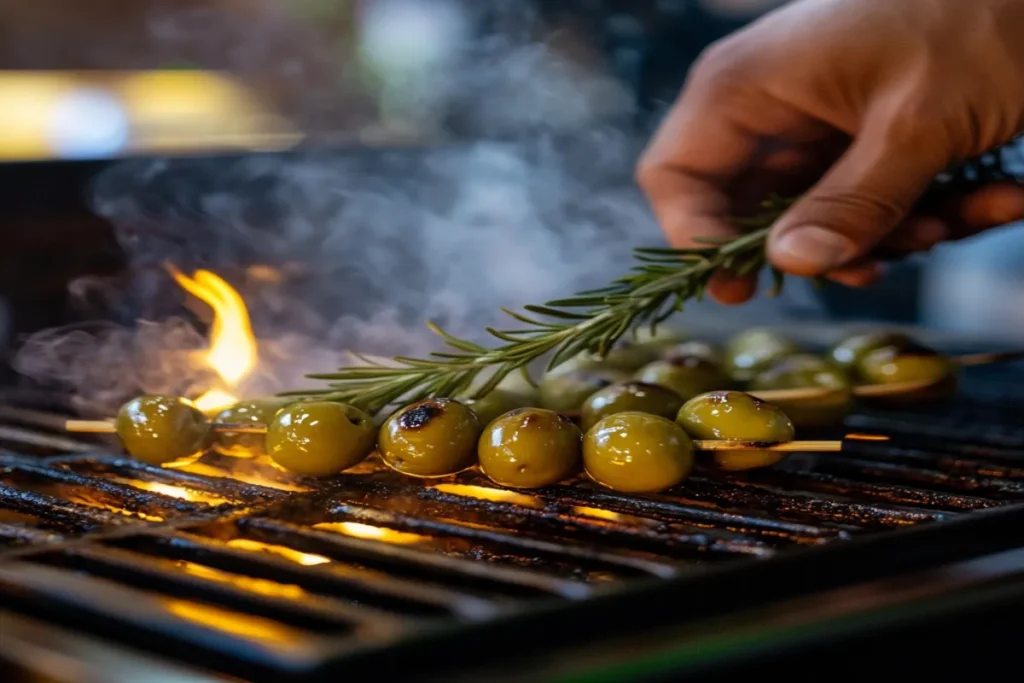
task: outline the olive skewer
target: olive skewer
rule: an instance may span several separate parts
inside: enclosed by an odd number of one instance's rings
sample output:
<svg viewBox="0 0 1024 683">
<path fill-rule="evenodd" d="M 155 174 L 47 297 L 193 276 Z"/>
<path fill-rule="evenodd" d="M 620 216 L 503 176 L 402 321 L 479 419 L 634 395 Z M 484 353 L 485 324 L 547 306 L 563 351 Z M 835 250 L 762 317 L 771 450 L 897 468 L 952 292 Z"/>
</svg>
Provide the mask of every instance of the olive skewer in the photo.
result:
<svg viewBox="0 0 1024 683">
<path fill-rule="evenodd" d="M 841 450 L 844 442 L 840 440 L 797 440 L 768 444 L 739 440 L 696 439 L 694 443 L 697 450 L 713 451 L 724 450 L 770 450 L 786 452 L 837 452 Z M 117 434 L 116 424 L 111 420 L 82 420 L 72 419 L 65 422 L 65 431 L 81 433 L 96 433 Z M 230 433 L 263 434 L 267 432 L 266 425 L 250 424 L 242 425 L 223 423 L 210 423 L 210 429 L 216 433 Z M 884 437 L 872 436 L 872 439 L 880 439 Z"/>
</svg>

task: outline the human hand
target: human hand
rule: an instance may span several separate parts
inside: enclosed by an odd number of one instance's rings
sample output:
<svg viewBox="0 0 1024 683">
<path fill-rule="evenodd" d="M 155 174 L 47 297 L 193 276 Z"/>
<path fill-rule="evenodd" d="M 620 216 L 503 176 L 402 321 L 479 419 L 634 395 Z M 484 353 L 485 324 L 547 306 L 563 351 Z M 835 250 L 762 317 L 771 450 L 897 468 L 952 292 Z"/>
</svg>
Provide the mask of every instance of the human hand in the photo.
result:
<svg viewBox="0 0 1024 683">
<path fill-rule="evenodd" d="M 848 285 L 866 285 L 879 275 L 878 250 L 901 253 L 925 250 L 944 240 L 961 238 L 1024 218 L 1024 184 L 1009 181 L 990 184 L 930 207 L 914 207 L 932 180 L 954 162 L 966 160 L 1011 140 L 1024 126 L 1024 0 L 797 0 L 710 47 L 693 67 L 679 97 L 639 162 L 636 176 L 672 246 L 694 247 L 694 238 L 736 235 L 727 218 L 750 213 L 767 194 L 805 195 L 773 225 L 768 241 L 769 260 L 779 269 L 797 275 L 824 275 Z M 718 273 L 708 290 L 721 303 L 739 303 L 749 298 L 757 287 L 754 279 Z"/>
</svg>

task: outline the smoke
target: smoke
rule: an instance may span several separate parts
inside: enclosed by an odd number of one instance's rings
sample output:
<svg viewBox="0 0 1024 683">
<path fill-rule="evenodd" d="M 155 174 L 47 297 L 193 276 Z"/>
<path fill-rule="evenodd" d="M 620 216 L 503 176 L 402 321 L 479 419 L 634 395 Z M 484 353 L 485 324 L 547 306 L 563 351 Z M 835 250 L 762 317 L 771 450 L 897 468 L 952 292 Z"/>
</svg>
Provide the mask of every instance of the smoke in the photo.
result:
<svg viewBox="0 0 1024 683">
<path fill-rule="evenodd" d="M 140 390 L 193 394 L 211 383 L 210 372 L 196 361 L 195 350 L 203 348 L 203 307 L 187 312 L 185 297 L 163 269 L 167 261 L 186 271 L 206 267 L 224 276 L 246 299 L 260 343 L 261 367 L 245 390 L 252 393 L 311 386 L 302 374 L 327 370 L 343 362 L 346 348 L 379 355 L 421 355 L 440 346 L 423 322 L 431 319 L 455 334 L 484 342 L 483 328 L 500 322 L 499 308 L 540 302 L 604 283 L 625 271 L 632 246 L 662 242 L 647 206 L 632 181 L 632 167 L 643 140 L 636 130 L 610 122 L 631 115 L 632 101 L 624 87 L 585 60 L 571 60 L 535 35 L 534 24 L 520 19 L 476 41 L 466 42 L 438 73 L 420 74 L 399 111 L 447 111 L 446 128 L 469 140 L 401 149 L 255 155 L 233 159 L 128 160 L 113 166 L 96 181 L 93 198 L 94 210 L 111 222 L 130 266 L 125 282 L 82 280 L 70 288 L 82 306 L 100 304 L 112 322 L 44 331 L 31 337 L 16 356 L 15 369 L 32 379 L 66 386 L 78 403 L 106 413 Z"/>
</svg>

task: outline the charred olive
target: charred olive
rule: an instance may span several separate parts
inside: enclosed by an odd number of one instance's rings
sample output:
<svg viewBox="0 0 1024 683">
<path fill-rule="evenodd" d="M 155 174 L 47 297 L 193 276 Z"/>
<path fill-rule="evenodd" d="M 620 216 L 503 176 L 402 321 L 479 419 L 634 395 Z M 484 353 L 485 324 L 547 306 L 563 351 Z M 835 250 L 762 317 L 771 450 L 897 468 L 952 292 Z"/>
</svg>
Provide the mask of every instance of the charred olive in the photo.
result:
<svg viewBox="0 0 1024 683">
<path fill-rule="evenodd" d="M 454 474 L 475 464 L 477 442 L 481 432 L 480 420 L 469 407 L 453 399 L 436 398 L 423 400 L 404 407 L 389 417 L 382 426 L 378 438 L 378 449 L 386 464 L 393 469 L 407 475 L 421 477 L 438 477 Z"/>
<path fill-rule="evenodd" d="M 697 356 L 677 356 L 671 360 L 654 361 L 638 371 L 634 378 L 642 382 L 659 385 L 672 390 L 685 400 L 709 391 L 727 388 L 730 383 L 725 374 L 717 364 Z"/>
<path fill-rule="evenodd" d="M 121 407 L 116 418 L 116 431 L 125 449 L 132 457 L 148 464 L 172 466 L 186 464 L 198 458 L 209 445 L 212 436 L 209 419 L 189 401 L 180 397 L 156 395 L 143 395 L 128 402 Z"/>
<path fill-rule="evenodd" d="M 770 330 L 755 328 L 736 335 L 730 339 L 726 346 L 724 354 L 724 363 L 726 371 L 734 380 L 743 382 L 748 381 L 783 357 L 799 351 L 798 347 L 790 340 Z"/>
<path fill-rule="evenodd" d="M 908 342 L 900 345 L 883 346 L 865 354 L 856 367 L 857 376 L 864 384 L 894 384 L 908 382 L 923 382 L 929 385 L 907 392 L 877 398 L 873 400 L 899 404 L 946 399 L 955 392 L 957 383 L 954 363 L 947 357 L 932 349 L 913 342 Z"/>
<path fill-rule="evenodd" d="M 608 386 L 592 394 L 584 403 L 581 410 L 581 425 L 584 430 L 588 430 L 601 419 L 612 414 L 624 412 L 639 412 L 657 415 L 672 419 L 685 401 L 673 391 L 662 386 L 636 381 L 629 381 Z"/>
<path fill-rule="evenodd" d="M 732 440 L 759 443 L 775 443 L 793 440 L 795 433 L 794 425 L 787 415 L 779 408 L 747 393 L 735 391 L 714 391 L 691 399 L 680 410 L 676 420 L 692 438 L 702 440 Z M 741 470 L 771 465 L 783 459 L 786 453 L 767 450 L 736 450 L 732 451 L 711 451 L 715 462 L 725 470 Z"/>
<path fill-rule="evenodd" d="M 568 418 L 554 411 L 535 408 L 525 408 L 512 411 L 498 418 L 485 428 L 478 442 L 478 455 L 480 468 L 491 480 L 500 485 L 517 488 L 535 488 L 552 484 L 575 474 L 580 466 L 582 432 Z"/>
<path fill-rule="evenodd" d="M 373 451 L 375 436 L 371 416 L 361 410 L 341 403 L 325 401 L 310 401 L 291 404 L 279 410 L 269 423 L 266 438 L 266 451 L 274 462 L 292 472 L 314 476 L 326 476 L 339 473 L 363 461 Z"/>
<path fill-rule="evenodd" d="M 213 421 L 223 424 L 236 424 L 248 426 L 268 426 L 276 413 L 292 400 L 279 397 L 265 398 L 241 401 L 219 413 Z M 253 457 L 266 454 L 264 435 L 223 432 L 214 436 L 213 447 L 217 452 L 234 457 Z"/>
<path fill-rule="evenodd" d="M 772 403 L 783 410 L 797 427 L 826 427 L 840 424 L 853 407 L 854 401 L 849 380 L 842 370 L 821 358 L 808 354 L 796 354 L 784 358 L 767 370 L 757 375 L 749 385 L 750 391 L 765 390 L 811 388 L 826 388 L 832 392 L 813 399 L 773 399 Z"/>
<path fill-rule="evenodd" d="M 850 372 L 856 372 L 857 367 L 865 355 L 877 349 L 889 346 L 899 347 L 913 342 L 906 334 L 895 332 L 886 332 L 882 331 L 862 334 L 848 337 L 832 347 L 829 351 L 829 356 L 832 362 Z"/>
<path fill-rule="evenodd" d="M 573 372 L 545 377 L 539 384 L 539 405 L 546 409 L 563 412 L 579 410 L 584 402 L 597 391 L 618 382 L 628 380 L 628 374 L 611 370 L 579 370 Z"/>
<path fill-rule="evenodd" d="M 583 459 L 586 472 L 596 482 L 612 489 L 627 493 L 655 493 L 679 484 L 691 471 L 694 461 L 694 444 L 684 430 L 672 421 L 659 416 L 637 412 L 621 412 L 603 418 L 587 431 L 583 443 Z"/>
</svg>

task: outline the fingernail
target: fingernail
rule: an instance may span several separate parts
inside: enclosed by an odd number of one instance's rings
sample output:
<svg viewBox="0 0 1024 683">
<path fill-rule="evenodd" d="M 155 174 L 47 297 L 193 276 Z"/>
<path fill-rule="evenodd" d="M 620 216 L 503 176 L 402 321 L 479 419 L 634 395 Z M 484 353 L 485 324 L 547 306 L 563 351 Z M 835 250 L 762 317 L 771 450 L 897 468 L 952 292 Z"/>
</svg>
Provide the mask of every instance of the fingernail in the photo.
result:
<svg viewBox="0 0 1024 683">
<path fill-rule="evenodd" d="M 824 272 L 840 266 L 856 256 L 859 247 L 850 239 L 839 233 L 816 226 L 808 226 L 788 230 L 775 241 L 771 248 L 773 260 L 782 261 L 787 269 L 805 271 L 811 274 Z"/>
</svg>

